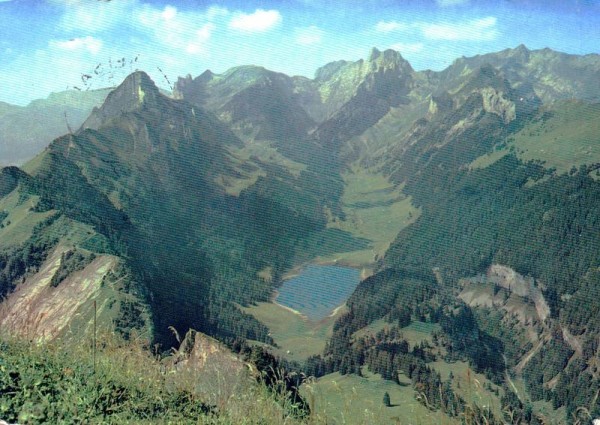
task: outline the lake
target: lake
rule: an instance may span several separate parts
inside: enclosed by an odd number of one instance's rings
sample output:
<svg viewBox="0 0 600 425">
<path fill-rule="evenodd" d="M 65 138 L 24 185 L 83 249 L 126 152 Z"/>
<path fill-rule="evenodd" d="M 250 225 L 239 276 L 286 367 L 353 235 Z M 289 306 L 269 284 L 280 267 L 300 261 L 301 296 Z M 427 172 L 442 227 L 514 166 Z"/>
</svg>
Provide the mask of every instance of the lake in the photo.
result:
<svg viewBox="0 0 600 425">
<path fill-rule="evenodd" d="M 279 293 L 276 299 L 277 303 L 295 310 L 301 313 L 311 320 L 318 321 L 328 316 L 337 307 L 344 303 L 354 290 L 360 281 L 360 270 L 347 267 L 324 265 L 310 265 L 303 268 L 297 276 L 285 281 L 278 291 Z"/>
</svg>

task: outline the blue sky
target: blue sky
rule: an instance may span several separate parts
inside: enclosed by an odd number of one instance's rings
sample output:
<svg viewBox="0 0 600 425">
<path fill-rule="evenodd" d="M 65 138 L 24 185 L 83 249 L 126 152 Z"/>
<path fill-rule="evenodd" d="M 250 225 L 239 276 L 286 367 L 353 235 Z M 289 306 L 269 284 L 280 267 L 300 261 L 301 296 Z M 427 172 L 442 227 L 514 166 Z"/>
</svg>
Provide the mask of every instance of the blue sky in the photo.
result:
<svg viewBox="0 0 600 425">
<path fill-rule="evenodd" d="M 131 70 L 142 69 L 149 73 L 159 86 L 167 87 L 181 75 L 197 76 L 207 69 L 220 73 L 236 65 L 252 64 L 293 75 L 312 77 L 318 67 L 335 60 L 355 60 L 367 57 L 372 47 L 397 49 L 418 70 L 427 69 L 442 70 L 456 58 L 512 48 L 522 43 L 531 49 L 549 48 L 575 54 L 600 53 L 600 0 L 574 1 L 502 0 L 358 1 L 342 0 L 334 3 L 314 0 L 264 1 L 132 0 L 0 0 L 0 101 L 23 105 L 34 99 L 69 88 L 93 89 L 118 84 Z"/>
</svg>

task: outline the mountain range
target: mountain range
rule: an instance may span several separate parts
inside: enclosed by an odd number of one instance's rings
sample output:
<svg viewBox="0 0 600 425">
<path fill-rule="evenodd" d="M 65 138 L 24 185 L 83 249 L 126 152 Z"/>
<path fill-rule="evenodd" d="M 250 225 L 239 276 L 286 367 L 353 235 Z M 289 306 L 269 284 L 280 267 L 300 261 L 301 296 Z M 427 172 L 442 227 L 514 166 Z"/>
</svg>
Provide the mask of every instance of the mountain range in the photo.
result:
<svg viewBox="0 0 600 425">
<path fill-rule="evenodd" d="M 56 138 L 80 127 L 83 122 L 89 115 L 93 108 L 101 104 L 110 90 L 106 89 L 83 91 L 69 90 L 57 93 L 53 93 L 46 99 L 35 100 L 26 106 L 18 106 L 0 102 L 0 166 L 21 165 L 32 158 Z"/>
<path fill-rule="evenodd" d="M 166 349 L 176 343 L 171 328 L 183 333 L 192 328 L 234 345 L 240 339 L 276 346 L 268 327 L 244 308 L 270 300 L 285 273 L 298 265 L 333 256 L 346 264 L 369 269 L 334 326 L 324 351 L 306 360 L 304 370 L 316 377 L 333 372 L 360 373 L 364 366 L 392 380 L 420 369 L 424 373 L 409 377 L 417 392 L 427 394 L 428 406 L 458 417 L 466 412 L 464 402 L 452 404 L 430 364 L 433 355 L 448 362 L 462 360 L 503 389 L 502 406 L 530 423 L 543 420 L 540 403 L 548 402 L 567 419 L 580 413 L 582 405 L 590 415 L 600 415 L 600 331 L 598 291 L 600 271 L 600 210 L 600 55 L 574 56 L 546 49 L 532 51 L 524 47 L 458 60 L 442 72 L 416 71 L 397 51 L 372 49 L 367 60 L 333 62 L 317 70 L 315 78 L 291 77 L 256 66 L 239 66 L 219 75 L 208 71 L 178 79 L 171 97 L 162 93 L 144 71 L 136 71 L 111 92 L 81 93 L 67 114 L 71 127 L 20 168 L 9 166 L 0 170 L 0 325 L 5 332 L 43 339 L 76 338 L 89 330 L 90 299 L 100 302 L 99 323 L 127 338 L 141 331 Z M 373 341 L 357 337 L 357 332 L 382 321 L 401 329 L 402 318 L 439 325 L 438 346 L 407 352 L 392 331 Z M 23 140 L 44 140 L 26 132 L 18 117 L 34 117 L 32 109 L 1 104 L 0 119 L 4 152 L 13 152 L 5 164 L 30 156 Z M 372 195 L 364 179 L 383 178 L 396 195 L 382 204 L 361 205 L 347 201 L 352 180 L 366 199 Z M 393 233 L 378 222 L 368 232 L 363 213 L 403 202 L 410 207 L 396 224 Z M 510 389 L 511 377 L 522 379 L 527 396 Z M 61 122 L 55 108 L 47 122 Z"/>
</svg>

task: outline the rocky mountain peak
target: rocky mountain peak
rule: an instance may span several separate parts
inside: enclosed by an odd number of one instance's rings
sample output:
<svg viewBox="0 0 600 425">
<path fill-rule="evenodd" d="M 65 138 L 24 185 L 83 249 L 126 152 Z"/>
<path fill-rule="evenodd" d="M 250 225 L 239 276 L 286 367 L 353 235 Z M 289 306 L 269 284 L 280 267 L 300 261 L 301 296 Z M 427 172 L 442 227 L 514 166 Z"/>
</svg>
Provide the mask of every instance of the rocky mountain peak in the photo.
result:
<svg viewBox="0 0 600 425">
<path fill-rule="evenodd" d="M 388 49 L 382 52 L 375 48 L 373 48 L 370 53 L 368 61 L 371 65 L 371 69 L 375 70 L 382 69 L 396 69 L 405 72 L 413 72 L 413 69 L 409 62 L 405 60 L 399 52 L 391 49 Z"/>
<path fill-rule="evenodd" d="M 97 129 L 104 123 L 112 118 L 117 117 L 124 113 L 132 112 L 148 105 L 156 104 L 161 95 L 158 88 L 149 76 L 144 71 L 136 71 L 128 76 L 119 86 L 108 95 L 104 103 L 99 109 L 95 108 L 90 116 L 82 125 L 81 130 L 89 128 Z"/>
<path fill-rule="evenodd" d="M 208 82 L 208 81 L 212 80 L 215 76 L 215 75 L 212 71 L 207 69 L 199 76 L 198 77 L 199 80 Z"/>
<path fill-rule="evenodd" d="M 513 49 L 507 49 L 497 54 L 497 61 L 506 61 L 505 65 L 500 62 L 494 64 L 495 66 L 499 66 L 502 68 L 506 68 L 512 66 L 519 65 L 523 65 L 527 63 L 530 59 L 531 52 L 525 45 L 521 44 Z"/>
<path fill-rule="evenodd" d="M 519 44 L 513 51 L 516 53 L 521 54 L 525 54 L 529 55 L 530 51 L 524 44 Z"/>
<path fill-rule="evenodd" d="M 381 51 L 379 50 L 375 47 L 373 47 L 370 53 L 368 60 L 370 61 L 374 61 L 381 55 Z"/>
<path fill-rule="evenodd" d="M 109 103 L 109 101 L 123 100 L 130 103 L 133 102 L 139 104 L 149 100 L 159 94 L 159 90 L 150 77 L 144 71 L 136 71 L 128 76 L 123 82 L 107 99 L 105 105 Z"/>
</svg>

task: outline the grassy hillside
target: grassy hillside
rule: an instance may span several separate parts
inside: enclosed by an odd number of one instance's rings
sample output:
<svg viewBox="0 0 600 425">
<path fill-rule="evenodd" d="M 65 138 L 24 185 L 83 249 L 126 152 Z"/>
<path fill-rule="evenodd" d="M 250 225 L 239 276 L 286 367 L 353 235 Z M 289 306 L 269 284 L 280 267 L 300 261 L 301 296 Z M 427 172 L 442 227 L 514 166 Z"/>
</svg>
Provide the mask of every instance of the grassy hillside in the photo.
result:
<svg viewBox="0 0 600 425">
<path fill-rule="evenodd" d="M 439 411 L 431 411 L 414 399 L 414 391 L 408 379 L 401 385 L 382 379 L 380 375 L 371 373 L 364 369 L 363 376 L 351 375 L 340 375 L 338 372 L 321 377 L 314 383 L 306 384 L 303 388 L 305 396 L 311 403 L 311 407 L 315 410 L 315 414 L 330 418 L 337 423 L 352 425 L 365 424 L 409 423 L 416 424 L 429 425 L 445 423 L 449 425 L 461 423 L 459 421 L 448 417 Z M 386 392 L 390 395 L 391 407 L 386 407 L 383 403 L 383 397 Z"/>
<path fill-rule="evenodd" d="M 113 336 L 103 334 L 98 336 L 97 349 L 93 350 L 89 339 L 76 344 L 64 345 L 59 344 L 33 345 L 4 338 L 0 339 L 0 416 L 11 423 L 33 424 L 50 423 L 125 423 L 148 424 L 239 424 L 262 423 L 266 424 L 301 423 L 287 412 L 289 407 L 283 394 L 271 391 L 263 383 L 258 383 L 246 372 L 242 379 L 224 363 L 220 365 L 213 360 L 212 367 L 219 372 L 220 380 L 203 381 L 190 370 L 182 370 L 174 360 L 180 353 L 164 358 L 153 357 L 140 339 L 125 345 Z"/>
<path fill-rule="evenodd" d="M 470 166 L 474 168 L 488 166 L 513 151 L 523 161 L 535 160 L 540 161 L 548 168 L 554 168 L 558 174 L 569 172 L 573 167 L 577 168 L 584 164 L 590 165 L 600 163 L 600 104 L 591 104 L 575 100 L 558 102 L 542 108 L 538 118 L 510 137 L 492 152 L 477 159 Z"/>
</svg>

